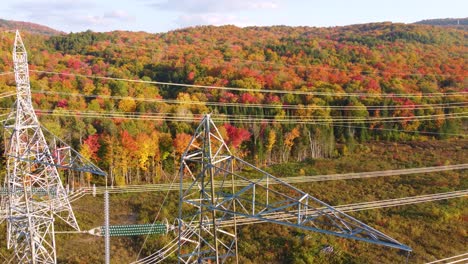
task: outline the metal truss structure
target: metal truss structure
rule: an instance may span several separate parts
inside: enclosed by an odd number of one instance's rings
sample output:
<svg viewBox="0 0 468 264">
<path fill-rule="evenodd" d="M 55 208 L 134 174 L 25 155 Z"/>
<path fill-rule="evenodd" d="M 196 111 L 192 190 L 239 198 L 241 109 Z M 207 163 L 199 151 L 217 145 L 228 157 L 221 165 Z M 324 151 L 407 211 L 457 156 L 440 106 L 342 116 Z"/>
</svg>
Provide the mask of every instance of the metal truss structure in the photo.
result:
<svg viewBox="0 0 468 264">
<path fill-rule="evenodd" d="M 105 175 L 100 169 L 82 157 L 63 142 L 53 137 L 51 147 L 47 143 L 45 135 L 32 106 L 28 67 L 27 54 L 18 30 L 15 39 L 13 55 L 15 77 L 17 88 L 17 99 L 13 110 L 8 117 L 5 123 L 6 140 L 10 140 L 6 145 L 7 173 L 4 186 L 7 191 L 7 195 L 2 197 L 2 205 L 6 211 L 7 229 L 7 242 L 8 248 L 14 248 L 17 263 L 56 263 L 56 255 L 54 229 L 54 219 L 57 218 L 62 220 L 76 231 L 80 229 L 68 199 L 68 194 L 61 181 L 58 168 L 67 168 Z"/>
<path fill-rule="evenodd" d="M 207 114 L 201 122 L 182 157 L 180 171 L 179 240 L 178 258 L 180 263 L 218 263 L 237 262 L 237 222 L 246 218 L 289 226 L 331 235 L 373 243 L 410 252 L 411 248 L 407 246 L 312 196 L 237 157 L 232 155 L 221 134 Z M 182 187 L 187 181 L 191 183 L 187 189 Z"/>
</svg>

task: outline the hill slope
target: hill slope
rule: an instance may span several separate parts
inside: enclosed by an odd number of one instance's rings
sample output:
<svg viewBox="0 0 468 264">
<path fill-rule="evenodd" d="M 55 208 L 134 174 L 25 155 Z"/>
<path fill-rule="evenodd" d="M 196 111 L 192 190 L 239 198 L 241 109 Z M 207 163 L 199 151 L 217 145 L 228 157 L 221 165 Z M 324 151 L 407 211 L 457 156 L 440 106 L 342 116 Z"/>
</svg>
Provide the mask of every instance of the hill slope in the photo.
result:
<svg viewBox="0 0 468 264">
<path fill-rule="evenodd" d="M 447 18 L 443 19 L 429 19 L 416 22 L 414 24 L 434 25 L 437 26 L 454 26 L 467 27 L 468 25 L 468 18 Z"/>
<path fill-rule="evenodd" d="M 50 37 L 24 36 L 25 45 L 30 50 L 31 78 L 35 107 L 51 115 L 41 115 L 43 125 L 54 127 L 54 133 L 67 136 L 77 149 L 86 148 L 91 152 L 86 154 L 106 170 L 118 168 L 112 181 L 118 184 L 159 181 L 163 170 L 174 171 L 181 153 L 200 116 L 205 113 L 216 113 L 229 145 L 257 164 L 277 163 L 299 160 L 342 156 L 355 149 L 357 144 L 373 139 L 399 141 L 413 139 L 447 138 L 466 134 L 466 91 L 465 80 L 468 71 L 464 59 L 466 52 L 464 31 L 452 28 L 388 23 L 373 23 L 345 27 L 323 28 L 278 26 L 240 28 L 232 26 L 215 27 L 211 26 L 189 28 L 160 34 L 151 34 L 140 32 L 75 33 Z M 6 55 L 1 58 L 0 71 L 11 72 L 11 39 L 2 38 L 0 48 Z M 0 81 L 1 92 L 11 90 L 12 82 L 3 77 Z M 5 99 L 0 106 L 8 107 L 13 103 Z M 147 147 L 148 138 L 153 138 L 157 143 Z"/>
<path fill-rule="evenodd" d="M 0 30 L 16 30 L 25 31 L 37 34 L 46 35 L 50 35 L 48 36 L 63 34 L 63 32 L 53 29 L 49 27 L 33 23 L 27 22 L 8 20 L 0 19 Z"/>
</svg>

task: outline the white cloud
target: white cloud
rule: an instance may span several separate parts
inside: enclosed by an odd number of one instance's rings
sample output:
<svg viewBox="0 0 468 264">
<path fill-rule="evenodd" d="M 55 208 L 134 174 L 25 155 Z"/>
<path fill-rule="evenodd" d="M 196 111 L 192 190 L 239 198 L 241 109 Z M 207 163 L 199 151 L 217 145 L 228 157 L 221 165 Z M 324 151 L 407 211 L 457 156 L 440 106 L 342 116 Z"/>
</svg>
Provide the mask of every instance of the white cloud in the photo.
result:
<svg viewBox="0 0 468 264">
<path fill-rule="evenodd" d="M 64 1 L 54 0 L 50 1 L 44 0 L 39 0 L 35 1 L 26 1 L 14 3 L 11 7 L 11 9 L 24 14 L 29 17 L 36 18 L 68 16 L 76 13 L 85 11 L 86 9 L 93 8 L 95 5 L 87 0 L 62 0 Z"/>
<path fill-rule="evenodd" d="M 163 2 L 153 3 L 149 5 L 159 9 L 187 13 L 212 13 L 216 12 L 223 13 L 229 13 L 239 11 L 257 9 L 271 9 L 278 8 L 279 4 L 278 3 L 279 0 L 268 0 L 270 1 L 262 0 L 164 0 Z"/>
<path fill-rule="evenodd" d="M 242 27 L 245 26 L 255 24 L 255 23 L 241 16 L 242 11 L 269 9 L 278 9 L 280 0 L 161 0 L 156 2 L 152 1 L 146 3 L 159 10 L 173 11 L 179 13 L 178 19 L 173 20 L 177 25 L 183 27 L 198 25 L 223 25 L 230 24 Z"/>
<path fill-rule="evenodd" d="M 104 16 L 102 17 L 109 19 L 116 19 L 126 21 L 131 21 L 135 20 L 135 16 L 133 16 L 129 15 L 126 11 L 120 10 L 115 10 L 111 12 L 104 14 Z"/>
<path fill-rule="evenodd" d="M 258 2 L 252 1 L 250 4 L 251 8 L 254 9 L 275 9 L 279 7 L 279 4 L 277 2 L 269 1 Z"/>
<path fill-rule="evenodd" d="M 247 26 L 253 24 L 247 19 L 233 15 L 227 14 L 205 13 L 207 14 L 194 14 L 192 15 L 188 14 L 184 14 L 178 17 L 175 22 L 179 25 L 183 27 L 193 26 L 198 25 L 213 25 L 217 26 L 224 25 L 235 25 L 241 27 Z"/>
<path fill-rule="evenodd" d="M 108 8 L 104 9 L 100 8 L 97 3 L 91 0 L 27 0 L 14 3 L 9 8 L 13 11 L 21 15 L 22 20 L 38 23 L 53 27 L 60 30 L 71 31 L 91 29 L 96 30 L 107 30 L 114 29 L 117 24 L 121 25 L 122 23 L 127 24 L 136 21 L 136 18 L 124 10 L 111 10 L 107 12 L 101 10 L 109 10 Z"/>
<path fill-rule="evenodd" d="M 70 19 L 70 22 L 80 25 L 91 26 L 110 26 L 115 23 L 120 22 L 128 22 L 135 21 L 135 16 L 130 16 L 127 12 L 120 10 L 114 10 L 116 11 L 109 12 L 102 15 L 81 15 Z"/>
</svg>

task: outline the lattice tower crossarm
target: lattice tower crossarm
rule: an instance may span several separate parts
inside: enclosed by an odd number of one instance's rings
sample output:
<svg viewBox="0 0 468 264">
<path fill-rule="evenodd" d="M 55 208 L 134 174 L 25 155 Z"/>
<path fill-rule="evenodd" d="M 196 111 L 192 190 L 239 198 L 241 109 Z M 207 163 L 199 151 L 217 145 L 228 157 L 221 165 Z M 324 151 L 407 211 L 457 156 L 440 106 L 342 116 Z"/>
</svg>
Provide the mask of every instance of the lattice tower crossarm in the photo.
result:
<svg viewBox="0 0 468 264">
<path fill-rule="evenodd" d="M 411 248 L 314 197 L 231 154 L 229 149 L 215 125 L 208 114 L 201 122 L 181 159 L 180 177 L 179 232 L 179 250 L 178 254 L 179 262 L 186 264 L 191 263 L 230 263 L 237 260 L 237 229 L 236 218 L 248 218 L 302 229 L 340 237 L 358 240 L 411 252 Z M 241 174 L 241 168 L 246 168 L 249 172 L 260 176 L 254 179 Z M 184 190 L 184 180 L 192 183 Z M 228 221 L 233 226 L 223 224 Z M 240 183 L 237 187 L 234 183 Z M 214 185 L 215 180 L 218 184 Z M 278 218 L 279 213 L 282 217 Z"/>
<path fill-rule="evenodd" d="M 14 109 L 9 115 L 5 123 L 5 139 L 9 139 L 6 149 L 7 167 L 7 172 L 5 180 L 5 187 L 8 195 L 3 198 L 7 213 L 7 244 L 9 248 L 13 248 L 18 263 L 56 263 L 56 255 L 54 229 L 54 221 L 56 217 L 62 220 L 74 229 L 80 231 L 79 227 L 68 199 L 68 195 L 61 181 L 57 168 L 61 167 L 46 141 L 38 119 L 32 106 L 27 55 L 26 49 L 17 30 L 14 44 L 13 57 L 17 94 L 17 98 Z"/>
</svg>

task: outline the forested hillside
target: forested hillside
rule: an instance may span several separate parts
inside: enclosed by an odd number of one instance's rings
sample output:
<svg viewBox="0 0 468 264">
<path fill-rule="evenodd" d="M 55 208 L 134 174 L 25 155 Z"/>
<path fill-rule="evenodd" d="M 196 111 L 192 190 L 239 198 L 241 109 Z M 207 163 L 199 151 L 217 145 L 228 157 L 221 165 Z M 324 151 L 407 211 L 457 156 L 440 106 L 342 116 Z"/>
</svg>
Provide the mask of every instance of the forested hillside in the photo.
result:
<svg viewBox="0 0 468 264">
<path fill-rule="evenodd" d="M 467 36 L 463 30 L 417 25 L 378 23 L 331 28 L 291 27 L 282 26 L 237 28 L 233 26 L 188 28 L 161 34 L 130 32 L 95 33 L 90 31 L 49 37 L 23 32 L 23 39 L 28 50 L 34 106 L 44 126 L 73 146 L 109 173 L 113 185 L 155 182 L 175 171 L 181 154 L 201 116 L 206 113 L 212 113 L 228 143 L 238 155 L 258 165 L 322 158 L 334 158 L 348 155 L 361 143 L 369 140 L 392 141 L 439 139 L 466 136 Z M 0 40 L 0 71 L 6 73 L 0 77 L 1 93 L 15 91 L 11 55 L 14 34 L 2 33 Z M 2 98 L 1 105 L 4 114 L 13 103 L 14 96 Z M 102 183 L 88 175 L 74 184 Z"/>
<path fill-rule="evenodd" d="M 0 30 L 3 31 L 12 31 L 19 30 L 23 32 L 29 32 L 34 34 L 47 35 L 51 36 L 56 35 L 62 34 L 64 33 L 46 26 L 41 25 L 33 23 L 20 21 L 16 21 L 0 19 Z"/>
<path fill-rule="evenodd" d="M 448 18 L 444 19 L 432 19 L 424 20 L 416 22 L 414 23 L 417 24 L 433 25 L 438 26 L 459 26 L 464 27 L 468 26 L 468 18 Z"/>
</svg>

